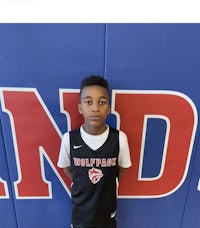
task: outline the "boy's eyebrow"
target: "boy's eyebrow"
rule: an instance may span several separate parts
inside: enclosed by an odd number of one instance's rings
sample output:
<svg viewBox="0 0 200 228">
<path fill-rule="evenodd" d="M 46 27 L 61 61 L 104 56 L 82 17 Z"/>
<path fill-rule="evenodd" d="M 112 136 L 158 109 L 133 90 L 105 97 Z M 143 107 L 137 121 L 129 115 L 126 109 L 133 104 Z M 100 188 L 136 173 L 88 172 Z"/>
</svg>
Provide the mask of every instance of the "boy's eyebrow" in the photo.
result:
<svg viewBox="0 0 200 228">
<path fill-rule="evenodd" d="M 82 97 L 82 99 L 90 99 L 94 97 L 91 96 L 84 96 L 86 97 Z M 101 96 L 98 98 L 103 99 L 107 99 L 109 98 L 105 96 Z"/>
<path fill-rule="evenodd" d="M 98 98 L 104 99 L 108 99 L 109 98 L 105 96 L 102 96 Z"/>
<path fill-rule="evenodd" d="M 93 97 L 89 96 L 86 96 L 81 98 L 82 100 L 87 99 L 91 99 Z"/>
<path fill-rule="evenodd" d="M 83 100 L 85 98 L 93 98 L 91 96 L 87 95 L 84 97 L 83 96 Z"/>
</svg>

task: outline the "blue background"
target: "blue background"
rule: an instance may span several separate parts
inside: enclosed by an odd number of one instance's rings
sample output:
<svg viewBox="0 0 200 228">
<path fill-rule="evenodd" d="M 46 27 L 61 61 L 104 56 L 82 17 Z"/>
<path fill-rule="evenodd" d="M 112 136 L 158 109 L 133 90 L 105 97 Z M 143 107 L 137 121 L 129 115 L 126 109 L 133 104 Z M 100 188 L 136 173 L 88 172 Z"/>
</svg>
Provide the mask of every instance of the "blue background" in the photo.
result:
<svg viewBox="0 0 200 228">
<path fill-rule="evenodd" d="M 36 88 L 63 134 L 66 130 L 66 118 L 59 111 L 59 88 L 78 89 L 82 78 L 91 74 L 98 74 L 103 75 L 108 79 L 111 89 L 148 90 L 173 90 L 186 94 L 194 103 L 199 114 L 200 100 L 200 24 L 0 24 L 0 87 L 27 87 Z M 200 228 L 200 193 L 197 189 L 200 173 L 199 130 L 198 126 L 188 173 L 185 182 L 177 191 L 166 197 L 155 199 L 118 199 L 118 228 Z M 22 228 L 58 228 L 70 228 L 70 198 L 53 172 L 51 176 L 53 191 L 53 199 L 32 199 L 22 200 L 16 199 L 13 189 L 13 182 L 17 179 L 14 155 L 8 118 L 6 114 L 1 113 L 0 141 L 0 176 L 8 182 L 9 194 L 9 199 L 0 199 L 0 227 L 5 228 L 17 227 Z M 147 169 L 143 172 L 144 176 L 156 175 L 159 168 L 148 169 L 148 156 L 155 147 L 161 147 L 155 141 L 157 127 L 163 131 L 164 127 L 162 122 L 150 123 L 149 129 L 155 136 L 151 142 L 151 133 L 147 134 L 147 151 L 145 151 Z M 45 161 L 45 168 L 51 172 L 50 166 Z M 160 160 L 159 155 L 155 159 Z"/>
</svg>

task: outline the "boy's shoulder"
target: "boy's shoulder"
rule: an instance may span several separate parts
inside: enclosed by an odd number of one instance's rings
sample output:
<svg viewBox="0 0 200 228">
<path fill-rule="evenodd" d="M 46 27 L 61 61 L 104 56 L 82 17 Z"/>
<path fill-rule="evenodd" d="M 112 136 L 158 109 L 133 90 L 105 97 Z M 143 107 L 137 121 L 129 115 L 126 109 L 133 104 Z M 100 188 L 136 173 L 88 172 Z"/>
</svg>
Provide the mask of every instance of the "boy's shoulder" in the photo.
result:
<svg viewBox="0 0 200 228">
<path fill-rule="evenodd" d="M 75 128 L 77 129 L 70 130 L 66 132 L 62 135 L 63 138 L 67 138 L 71 135 L 69 134 L 78 134 L 80 132 L 80 128 Z"/>
<path fill-rule="evenodd" d="M 126 134 L 124 132 L 113 127 L 109 126 L 108 125 L 109 131 L 109 132 L 114 133 L 118 135 L 121 134 Z M 65 133 L 66 134 L 68 135 L 73 134 L 80 134 L 81 132 L 81 127 L 78 127 L 78 128 L 71 130 Z"/>
<path fill-rule="evenodd" d="M 109 131 L 114 133 L 119 134 L 120 131 L 114 128 L 109 126 Z"/>
<path fill-rule="evenodd" d="M 80 127 L 73 129 L 69 131 L 68 132 L 68 133 L 75 132 L 80 132 Z"/>
<path fill-rule="evenodd" d="M 81 130 L 81 127 L 80 127 L 73 129 L 68 132 L 70 136 L 71 135 L 80 135 L 81 133 L 80 134 Z"/>
</svg>

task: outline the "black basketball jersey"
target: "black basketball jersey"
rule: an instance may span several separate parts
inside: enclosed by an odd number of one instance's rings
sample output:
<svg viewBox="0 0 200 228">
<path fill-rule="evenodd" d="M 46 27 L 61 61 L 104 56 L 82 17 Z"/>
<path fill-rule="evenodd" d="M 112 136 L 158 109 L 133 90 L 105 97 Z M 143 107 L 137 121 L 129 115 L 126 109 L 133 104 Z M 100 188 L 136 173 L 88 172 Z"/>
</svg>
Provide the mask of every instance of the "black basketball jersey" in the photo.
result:
<svg viewBox="0 0 200 228">
<path fill-rule="evenodd" d="M 77 129 L 70 132 L 70 147 L 72 174 L 72 179 L 73 183 L 71 191 L 72 201 L 72 224 L 82 224 L 89 227 L 92 226 L 100 226 L 106 224 L 110 220 L 112 213 L 116 211 L 117 204 L 116 193 L 116 179 L 118 175 L 118 165 L 119 143 L 119 131 L 109 127 L 109 132 L 108 137 L 104 144 L 96 150 L 92 150 L 82 139 L 80 133 L 80 129 Z"/>
</svg>

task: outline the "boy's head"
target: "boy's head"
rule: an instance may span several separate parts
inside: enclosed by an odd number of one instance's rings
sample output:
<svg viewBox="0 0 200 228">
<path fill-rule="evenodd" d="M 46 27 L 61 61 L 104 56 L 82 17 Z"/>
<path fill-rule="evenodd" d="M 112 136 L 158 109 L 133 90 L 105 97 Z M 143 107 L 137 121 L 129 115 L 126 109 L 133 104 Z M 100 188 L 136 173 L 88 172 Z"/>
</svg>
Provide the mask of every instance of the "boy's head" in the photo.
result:
<svg viewBox="0 0 200 228">
<path fill-rule="evenodd" d="M 82 93 L 82 92 L 85 87 L 92 86 L 100 86 L 106 89 L 108 93 L 110 99 L 109 89 L 109 85 L 107 80 L 101 76 L 97 75 L 91 75 L 91 76 L 84 78 L 81 83 L 80 92 L 80 98 Z"/>
<path fill-rule="evenodd" d="M 110 102 L 109 89 L 107 80 L 100 76 L 93 75 L 83 79 L 83 80 L 81 84 L 80 97 L 80 104 L 78 104 L 78 107 L 79 113 L 83 115 L 84 119 L 84 123 L 83 127 L 86 132 L 90 134 L 94 134 L 95 135 L 103 133 L 107 127 L 105 123 L 107 117 L 110 113 L 111 109 Z"/>
</svg>

